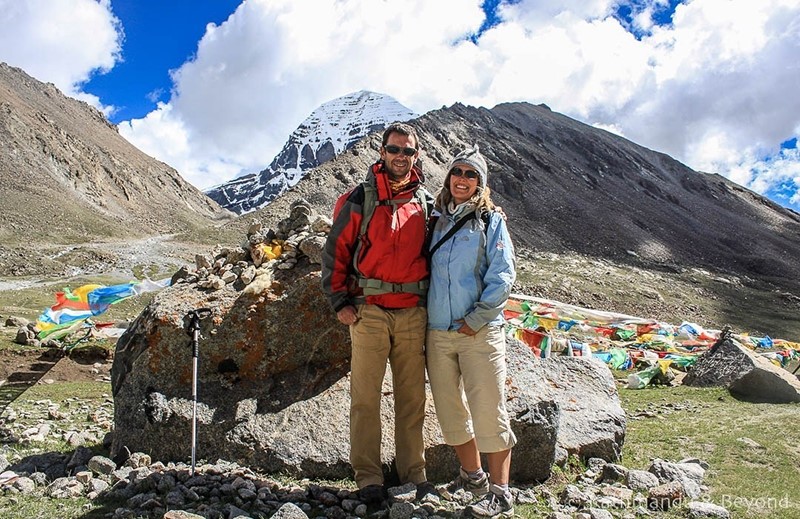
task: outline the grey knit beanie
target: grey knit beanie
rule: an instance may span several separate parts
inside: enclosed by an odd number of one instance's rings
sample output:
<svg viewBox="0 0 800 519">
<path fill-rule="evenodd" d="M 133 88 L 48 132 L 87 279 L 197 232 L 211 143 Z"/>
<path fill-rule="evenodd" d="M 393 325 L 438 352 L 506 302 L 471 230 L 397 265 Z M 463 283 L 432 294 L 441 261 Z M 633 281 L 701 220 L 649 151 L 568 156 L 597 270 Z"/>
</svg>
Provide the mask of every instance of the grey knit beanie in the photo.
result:
<svg viewBox="0 0 800 519">
<path fill-rule="evenodd" d="M 474 144 L 472 148 L 464 150 L 455 157 L 448 168 L 448 172 L 458 165 L 464 165 L 476 170 L 479 174 L 479 186 L 484 187 L 487 185 L 487 164 L 485 158 L 480 154 L 478 145 Z"/>
</svg>

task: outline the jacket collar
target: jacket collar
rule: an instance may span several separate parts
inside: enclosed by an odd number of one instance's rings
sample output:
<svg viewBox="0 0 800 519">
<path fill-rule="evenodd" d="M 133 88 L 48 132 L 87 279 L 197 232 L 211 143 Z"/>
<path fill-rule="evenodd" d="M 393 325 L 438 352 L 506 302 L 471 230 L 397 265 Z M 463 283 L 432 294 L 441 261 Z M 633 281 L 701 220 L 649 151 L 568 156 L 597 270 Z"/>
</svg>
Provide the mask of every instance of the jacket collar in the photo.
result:
<svg viewBox="0 0 800 519">
<path fill-rule="evenodd" d="M 388 200 L 392 198 L 392 194 L 388 174 L 385 170 L 383 161 L 379 159 L 371 168 L 370 180 L 376 187 L 378 195 L 378 200 Z M 403 193 L 413 193 L 424 181 L 422 170 L 415 165 L 411 169 L 410 173 L 411 178 L 407 188 Z"/>
</svg>

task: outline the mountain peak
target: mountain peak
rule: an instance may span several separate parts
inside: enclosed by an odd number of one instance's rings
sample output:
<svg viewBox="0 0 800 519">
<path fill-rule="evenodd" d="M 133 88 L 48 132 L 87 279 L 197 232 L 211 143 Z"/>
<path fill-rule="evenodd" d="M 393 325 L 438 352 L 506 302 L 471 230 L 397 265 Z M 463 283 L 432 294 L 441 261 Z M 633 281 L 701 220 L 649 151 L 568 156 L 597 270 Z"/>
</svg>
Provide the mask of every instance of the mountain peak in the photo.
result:
<svg viewBox="0 0 800 519">
<path fill-rule="evenodd" d="M 275 157 L 268 167 L 256 175 L 246 175 L 211 189 L 205 193 L 224 207 L 239 214 L 246 213 L 263 207 L 287 190 L 297 184 L 306 172 L 339 155 L 367 135 L 381 130 L 394 121 L 405 121 L 418 116 L 391 96 L 366 90 L 360 90 L 326 102 L 313 111 L 290 136 L 280 153 Z"/>
</svg>

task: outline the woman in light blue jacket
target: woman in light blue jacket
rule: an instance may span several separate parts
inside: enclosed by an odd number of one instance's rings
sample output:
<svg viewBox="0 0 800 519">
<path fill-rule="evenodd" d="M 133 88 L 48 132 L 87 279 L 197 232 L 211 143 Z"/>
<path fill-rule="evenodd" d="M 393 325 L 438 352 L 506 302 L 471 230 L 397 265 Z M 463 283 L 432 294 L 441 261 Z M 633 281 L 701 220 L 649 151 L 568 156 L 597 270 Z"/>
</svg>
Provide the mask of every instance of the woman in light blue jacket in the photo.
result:
<svg viewBox="0 0 800 519">
<path fill-rule="evenodd" d="M 503 310 L 515 279 L 514 249 L 502 214 L 494 210 L 486 183 L 487 165 L 477 145 L 455 156 L 436 201 L 436 208 L 440 213 L 431 237 L 431 280 L 428 296 L 428 330 L 426 348 L 427 368 L 437 414 L 446 444 L 453 445 L 461 465 L 459 476 L 440 493 L 448 499 L 461 489 L 482 497 L 470 506 L 471 515 L 482 517 L 509 517 L 513 515 L 513 499 L 508 487 L 512 446 L 516 443 L 505 407 L 506 359 Z M 482 470 L 480 452 L 487 454 L 489 475 Z"/>
</svg>

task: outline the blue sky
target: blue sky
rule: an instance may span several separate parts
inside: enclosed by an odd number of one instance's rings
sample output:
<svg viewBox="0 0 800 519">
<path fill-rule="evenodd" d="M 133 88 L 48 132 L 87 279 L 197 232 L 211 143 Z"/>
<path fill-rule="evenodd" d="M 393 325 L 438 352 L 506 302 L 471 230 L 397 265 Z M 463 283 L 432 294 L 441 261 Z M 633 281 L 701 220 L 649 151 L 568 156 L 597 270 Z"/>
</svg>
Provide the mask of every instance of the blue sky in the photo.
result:
<svg viewBox="0 0 800 519">
<path fill-rule="evenodd" d="M 114 0 L 111 5 L 114 15 L 118 18 L 124 32 L 120 61 L 107 73 L 94 73 L 82 89 L 99 97 L 101 101 L 116 107 L 115 111 L 109 114 L 110 120 L 115 123 L 143 117 L 156 108 L 158 101 L 169 102 L 172 85 L 170 70 L 178 68 L 195 54 L 198 43 L 205 33 L 207 23 L 222 24 L 235 10 L 242 0 Z"/>
<path fill-rule="evenodd" d="M 0 59 L 101 109 L 132 144 L 174 167 L 200 190 L 266 167 L 291 133 L 321 103 L 363 89 L 389 94 L 419 114 L 458 102 L 487 108 L 508 100 L 548 104 L 552 109 L 670 155 L 697 170 L 721 174 L 788 207 L 800 210 L 800 154 L 796 146 L 800 127 L 800 66 L 800 3 L 796 0 L 504 0 L 431 2 L 427 0 L 143 0 L 0 0 Z"/>
</svg>

